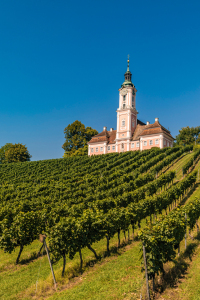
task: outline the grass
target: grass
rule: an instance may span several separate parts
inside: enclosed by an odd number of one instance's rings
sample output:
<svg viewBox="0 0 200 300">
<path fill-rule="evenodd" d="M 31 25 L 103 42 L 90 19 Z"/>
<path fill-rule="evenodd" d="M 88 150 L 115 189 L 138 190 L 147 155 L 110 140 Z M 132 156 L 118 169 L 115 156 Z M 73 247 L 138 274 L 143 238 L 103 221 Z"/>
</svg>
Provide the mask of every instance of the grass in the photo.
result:
<svg viewBox="0 0 200 300">
<path fill-rule="evenodd" d="M 36 258 L 36 254 L 41 246 L 40 241 L 36 241 L 25 248 L 22 254 L 20 265 L 15 265 L 15 261 L 18 253 L 16 252 L 9 254 L 0 251 L 0 255 L 1 259 L 0 264 L 0 299 L 4 300 L 9 299 L 15 300 L 16 299 L 42 299 L 45 297 L 54 293 L 53 282 L 48 261 L 46 256 Z M 65 286 L 81 278 L 87 273 L 90 278 L 90 271 L 97 270 L 108 262 L 113 260 L 117 260 L 119 256 L 122 257 L 127 250 L 132 249 L 133 252 L 139 253 L 138 241 L 127 245 L 122 243 L 122 247 L 118 249 L 116 246 L 117 244 L 117 234 L 110 241 L 111 254 L 108 258 L 106 255 L 106 238 L 97 243 L 93 244 L 93 248 L 96 250 L 97 254 L 101 256 L 101 259 L 97 261 L 91 251 L 85 248 L 82 252 L 84 261 L 83 274 L 80 273 L 79 264 L 79 258 L 78 253 L 72 261 L 67 260 L 66 273 L 64 279 L 61 276 L 62 264 L 62 260 L 53 266 L 54 268 L 56 279 L 58 283 L 58 289 L 62 289 Z M 141 269 L 139 266 L 141 262 L 137 262 L 138 268 L 137 267 L 138 276 L 142 278 Z M 142 227 L 146 222 L 142 222 Z M 37 293 L 36 290 L 36 281 L 37 283 Z M 124 263 L 126 264 L 126 259 Z M 111 271 L 113 270 L 111 266 Z M 122 240 L 122 233 L 121 238 Z"/>
<path fill-rule="evenodd" d="M 109 300 L 120 299 L 138 299 L 138 295 L 140 291 L 143 281 L 143 276 L 141 273 L 141 268 L 140 266 L 141 262 L 140 258 L 141 254 L 139 248 L 139 242 L 135 242 L 135 246 L 132 245 L 127 248 L 123 255 L 119 255 L 111 258 L 107 258 L 106 262 L 96 267 L 92 271 L 87 274 L 84 274 L 81 279 L 73 288 L 69 288 L 61 293 L 57 293 L 48 299 L 62 300 L 67 299 L 73 300 L 86 299 L 96 300 L 105 299 Z"/>
<path fill-rule="evenodd" d="M 185 152 L 180 159 L 177 159 L 179 160 L 166 171 L 169 171 L 176 170 L 176 178 L 177 180 L 181 180 L 183 175 L 182 174 L 182 168 L 189 160 L 193 155 L 193 153 L 189 153 L 185 154 Z"/>
<path fill-rule="evenodd" d="M 180 257 L 178 257 L 172 262 L 166 264 L 164 268 L 166 272 L 166 274 L 159 285 L 157 281 L 157 290 L 161 292 L 156 294 L 156 299 L 162 300 L 174 299 L 179 300 L 179 299 L 188 300 L 195 300 L 200 299 L 200 288 L 198 288 L 199 284 L 200 276 L 200 233 L 196 235 L 193 230 L 194 240 L 187 238 L 187 248 L 185 249 L 184 245 L 184 241 L 182 241 L 181 246 L 181 252 Z"/>
<path fill-rule="evenodd" d="M 156 299 L 165 300 L 169 299 L 194 300 L 200 299 L 200 288 L 198 288 L 200 277 L 200 233 L 197 233 L 195 228 L 190 235 L 194 237 L 194 241 L 190 237 L 187 231 L 187 247 L 185 250 L 185 240 L 181 241 L 180 249 L 181 253 L 179 258 L 178 255 L 175 260 L 166 264 L 165 264 L 164 268 L 166 273 L 164 277 L 165 278 L 161 278 L 161 283 L 159 283 L 160 278 L 157 278 L 157 294 Z M 186 202 L 197 197 L 200 199 L 200 182 L 196 184 L 196 188 L 192 195 L 188 198 Z M 200 168 L 200 161 L 196 167 L 196 168 Z"/>
</svg>

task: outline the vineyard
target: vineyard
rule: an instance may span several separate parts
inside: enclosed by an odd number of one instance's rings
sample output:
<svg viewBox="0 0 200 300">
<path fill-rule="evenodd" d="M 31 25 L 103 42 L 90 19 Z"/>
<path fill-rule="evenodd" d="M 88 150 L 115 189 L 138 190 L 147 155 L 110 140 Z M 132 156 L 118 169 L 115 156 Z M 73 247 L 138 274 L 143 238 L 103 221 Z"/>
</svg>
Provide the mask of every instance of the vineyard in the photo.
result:
<svg viewBox="0 0 200 300">
<path fill-rule="evenodd" d="M 147 297 L 142 289 L 145 285 L 144 273 L 141 272 L 141 264 L 145 272 L 145 264 L 142 258 L 142 249 L 145 249 L 149 286 L 154 285 L 150 290 L 151 298 L 155 289 L 155 277 L 164 274 L 164 265 L 174 260 L 181 252 L 181 243 L 198 225 L 198 220 L 200 216 L 200 197 L 188 197 L 198 188 L 200 157 L 200 150 L 193 152 L 193 146 L 167 148 L 111 154 L 87 157 L 76 157 L 61 159 L 0 165 L 1 188 L 0 193 L 0 253 L 3 258 L 0 262 L 0 277 L 3 283 L 0 290 L 0 299 L 43 299 L 40 292 L 53 292 L 52 299 L 101 299 L 94 296 L 79 296 L 71 289 L 65 289 L 67 294 L 57 296 L 59 289 L 65 286 L 76 277 L 84 276 L 96 263 L 101 268 L 108 267 L 114 258 L 114 248 L 119 250 L 121 263 L 119 269 L 123 264 L 122 259 L 131 251 L 131 257 L 135 257 L 137 266 L 135 274 L 139 279 L 127 298 L 122 294 L 109 296 L 102 291 L 102 298 L 111 299 L 137 299 L 141 297 Z M 55 273 L 57 282 L 57 292 L 53 286 L 51 271 L 47 261 L 46 251 L 43 246 L 38 240 L 41 234 L 45 236 L 48 249 Z M 133 272 L 132 259 L 129 266 Z"/>
</svg>

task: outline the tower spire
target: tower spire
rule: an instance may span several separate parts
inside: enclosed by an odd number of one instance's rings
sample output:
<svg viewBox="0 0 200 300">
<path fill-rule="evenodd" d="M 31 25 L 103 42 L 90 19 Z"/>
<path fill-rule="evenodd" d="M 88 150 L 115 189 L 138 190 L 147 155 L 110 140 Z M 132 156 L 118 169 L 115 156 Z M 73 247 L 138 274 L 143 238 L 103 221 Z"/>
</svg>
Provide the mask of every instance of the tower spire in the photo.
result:
<svg viewBox="0 0 200 300">
<path fill-rule="evenodd" d="M 132 75 L 129 69 L 129 57 L 130 57 L 128 54 L 127 65 L 127 70 L 125 74 L 124 73 L 125 79 L 125 80 L 123 84 L 122 85 L 122 86 L 126 85 L 124 86 L 129 85 L 134 86 L 131 80 Z"/>
<path fill-rule="evenodd" d="M 129 57 L 130 57 L 128 53 L 127 67 L 127 71 L 129 71 Z"/>
</svg>

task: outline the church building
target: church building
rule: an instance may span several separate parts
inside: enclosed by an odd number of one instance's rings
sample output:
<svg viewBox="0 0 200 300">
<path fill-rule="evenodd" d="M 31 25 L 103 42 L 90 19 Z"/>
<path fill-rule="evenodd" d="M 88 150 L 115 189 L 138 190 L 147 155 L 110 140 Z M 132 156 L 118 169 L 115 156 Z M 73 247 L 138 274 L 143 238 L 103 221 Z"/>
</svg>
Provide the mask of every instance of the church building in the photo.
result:
<svg viewBox="0 0 200 300">
<path fill-rule="evenodd" d="M 129 58 L 128 63 L 127 70 L 125 74 L 125 80 L 121 86 L 119 90 L 119 107 L 117 110 L 117 130 L 114 130 L 112 127 L 108 132 L 107 127 L 103 127 L 103 131 L 100 133 L 92 137 L 92 138 L 88 143 L 88 155 L 96 155 L 117 152 L 133 151 L 138 150 L 142 150 L 149 149 L 153 147 L 157 147 L 161 148 L 166 147 L 172 147 L 174 139 L 170 133 L 170 131 L 165 128 L 159 123 L 159 119 L 155 117 L 155 121 L 152 125 L 148 122 L 144 123 L 137 118 L 138 111 L 136 109 L 136 95 L 137 91 L 131 79 L 132 75 L 129 69 Z"/>
</svg>

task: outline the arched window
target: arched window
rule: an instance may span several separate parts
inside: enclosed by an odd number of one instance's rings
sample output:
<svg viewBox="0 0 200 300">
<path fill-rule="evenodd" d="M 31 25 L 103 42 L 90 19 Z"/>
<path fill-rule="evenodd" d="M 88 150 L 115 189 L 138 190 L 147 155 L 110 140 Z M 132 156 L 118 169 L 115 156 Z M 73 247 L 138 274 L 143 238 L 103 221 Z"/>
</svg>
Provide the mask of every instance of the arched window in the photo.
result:
<svg viewBox="0 0 200 300">
<path fill-rule="evenodd" d="M 127 104 L 123 103 L 123 109 L 125 109 L 126 105 Z"/>
<path fill-rule="evenodd" d="M 125 126 L 125 119 L 122 119 L 122 126 Z"/>
<path fill-rule="evenodd" d="M 123 100 L 125 103 L 126 99 L 126 95 L 123 96 Z"/>
<path fill-rule="evenodd" d="M 124 143 L 121 144 L 121 149 L 124 149 Z"/>
</svg>

